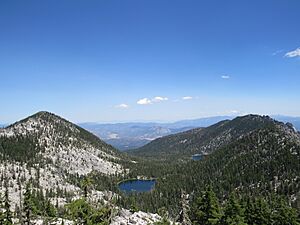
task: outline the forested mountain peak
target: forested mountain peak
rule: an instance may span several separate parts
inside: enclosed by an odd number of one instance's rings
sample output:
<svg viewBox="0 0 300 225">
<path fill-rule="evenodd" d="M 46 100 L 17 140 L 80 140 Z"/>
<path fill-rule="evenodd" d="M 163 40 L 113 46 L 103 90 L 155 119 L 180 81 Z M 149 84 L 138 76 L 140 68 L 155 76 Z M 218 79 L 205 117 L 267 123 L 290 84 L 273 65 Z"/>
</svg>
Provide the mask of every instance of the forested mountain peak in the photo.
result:
<svg viewBox="0 0 300 225">
<path fill-rule="evenodd" d="M 56 139 L 56 144 L 58 143 L 73 142 L 79 144 L 79 142 L 88 144 L 92 146 L 110 154 L 114 155 L 119 154 L 112 146 L 108 145 L 97 137 L 91 133 L 72 123 L 61 117 L 49 112 L 42 111 L 35 114 L 17 122 L 7 127 L 0 130 L 0 136 L 6 137 L 21 136 L 25 137 L 28 136 L 34 136 L 40 139 Z"/>
<path fill-rule="evenodd" d="M 94 135 L 78 126 L 52 113 L 43 111 L 28 117 L 0 130 L 0 195 L 5 192 L 9 198 L 10 209 L 16 214 L 19 219 L 18 221 L 22 221 L 23 216 L 20 210 L 25 211 L 29 207 L 36 220 L 41 216 L 51 216 L 55 215 L 55 211 L 64 212 L 68 208 L 69 204 L 85 204 L 84 207 L 91 207 L 87 214 L 91 214 L 102 207 L 106 210 L 112 209 L 111 200 L 117 196 L 112 190 L 112 183 L 113 177 L 124 176 L 127 170 L 124 165 L 125 157 L 110 145 L 107 144 Z M 140 212 L 135 214 L 124 209 L 119 210 L 127 215 L 119 216 L 115 214 L 101 216 L 109 220 L 117 220 L 116 224 L 126 221 L 127 217 L 134 221 L 139 221 L 143 219 L 150 221 L 156 221 L 160 219 L 159 215 Z M 107 203 L 107 209 L 102 206 Z M 67 224 L 74 224 L 70 220 Z M 96 178 L 94 183 L 91 177 Z M 71 215 L 67 218 L 71 219 Z"/>
<path fill-rule="evenodd" d="M 74 194 L 80 193 L 80 189 L 69 182 L 70 177 L 86 175 L 92 172 L 99 173 L 103 175 L 117 174 L 123 172 L 123 167 L 120 162 L 121 155 L 111 146 L 105 143 L 95 136 L 76 125 L 54 114 L 47 112 L 39 112 L 11 125 L 6 128 L 0 129 L 0 156 L 1 164 L 0 171 L 3 177 L 8 177 L 11 181 L 12 193 L 15 204 L 19 202 L 19 192 L 14 190 L 21 185 L 20 192 L 28 180 L 32 179 L 39 183 L 43 184 L 45 190 L 60 189 L 64 188 Z M 21 181 L 13 179 L 12 177 L 22 177 Z"/>
<path fill-rule="evenodd" d="M 297 140 L 300 136 L 290 124 L 286 124 L 277 121 L 268 116 L 264 116 L 251 114 L 248 115 L 237 117 L 232 120 L 224 120 L 206 128 L 199 128 L 180 133 L 173 135 L 171 135 L 157 139 L 142 147 L 141 148 L 130 151 L 131 154 L 155 158 L 159 155 L 159 158 L 165 158 L 173 157 L 180 158 L 184 157 L 189 158 L 194 154 L 209 154 L 218 149 L 251 133 L 268 127 L 272 127 L 283 130 L 290 136 Z"/>
<path fill-rule="evenodd" d="M 291 124 L 287 124 L 274 120 L 267 116 L 248 115 L 229 120 L 223 121 L 207 128 L 199 129 L 195 129 L 182 133 L 155 140 L 151 143 L 142 148 L 132 152 L 135 155 L 152 159 L 158 159 L 157 164 L 162 166 L 157 171 L 147 168 L 143 170 L 154 176 L 163 176 L 159 185 L 160 190 L 156 192 L 158 197 L 162 192 L 164 196 L 171 196 L 169 189 L 176 188 L 178 194 L 182 189 L 193 196 L 202 195 L 202 192 L 208 184 L 212 186 L 223 205 L 225 199 L 233 192 L 237 193 L 240 196 L 246 196 L 246 198 L 256 198 L 259 196 L 269 200 L 271 208 L 274 203 L 274 196 L 280 196 L 287 200 L 288 204 L 299 209 L 300 203 L 300 180 L 299 176 L 300 166 L 300 137 L 298 133 Z M 199 161 L 192 161 L 192 155 L 197 153 L 205 155 Z M 166 166 L 169 172 L 167 176 L 162 172 Z M 299 224 L 297 223 L 288 223 L 284 222 L 281 224 Z M 265 222 L 260 224 L 274 224 Z M 250 222 L 247 224 L 256 224 Z"/>
<path fill-rule="evenodd" d="M 41 160 L 41 158 L 49 158 L 53 161 L 59 163 L 66 162 L 68 165 L 73 160 L 77 163 L 81 161 L 91 161 L 91 165 L 86 162 L 89 171 L 92 169 L 88 167 L 99 168 L 102 173 L 103 171 L 99 167 L 104 162 L 108 162 L 114 160 L 118 157 L 118 152 L 111 146 L 100 140 L 100 139 L 89 132 L 70 122 L 54 114 L 43 111 L 37 113 L 0 130 L 2 156 L 6 158 L 9 157 L 14 160 L 25 162 L 37 162 Z M 110 165 L 107 165 L 107 173 L 110 169 Z M 66 160 L 59 160 L 62 156 Z M 76 155 L 77 160 L 74 159 L 75 155 Z"/>
</svg>

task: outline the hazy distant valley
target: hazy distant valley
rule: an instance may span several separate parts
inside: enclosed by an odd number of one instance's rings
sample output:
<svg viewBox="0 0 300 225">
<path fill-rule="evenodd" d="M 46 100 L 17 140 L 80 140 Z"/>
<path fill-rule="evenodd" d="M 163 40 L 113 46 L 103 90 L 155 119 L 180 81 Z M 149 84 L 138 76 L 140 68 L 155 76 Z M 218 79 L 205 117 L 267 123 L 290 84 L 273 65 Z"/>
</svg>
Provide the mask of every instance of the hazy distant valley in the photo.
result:
<svg viewBox="0 0 300 225">
<path fill-rule="evenodd" d="M 214 117 L 192 120 L 184 120 L 172 123 L 126 123 L 106 124 L 88 123 L 84 123 L 78 124 L 88 130 L 115 147 L 123 151 L 125 150 L 137 148 L 142 146 L 157 138 L 168 135 L 185 131 L 193 128 L 200 127 L 205 127 L 224 119 L 232 118 L 225 116 L 221 116 L 219 117 Z"/>
<path fill-rule="evenodd" d="M 202 128 L 207 127 L 223 120 L 229 119 L 233 119 L 233 116 L 218 116 L 214 117 L 210 117 L 191 120 L 183 120 L 172 123 L 144 123 L 140 122 L 132 123 L 118 123 L 112 124 L 90 123 L 80 123 L 79 125 L 84 128 L 88 130 L 116 148 L 122 151 L 124 151 L 141 147 L 158 138 L 169 135 L 178 133 L 189 130 L 195 128 Z M 289 122 L 293 124 L 297 130 L 300 130 L 300 117 L 278 116 L 271 116 L 275 119 L 284 122 Z"/>
</svg>

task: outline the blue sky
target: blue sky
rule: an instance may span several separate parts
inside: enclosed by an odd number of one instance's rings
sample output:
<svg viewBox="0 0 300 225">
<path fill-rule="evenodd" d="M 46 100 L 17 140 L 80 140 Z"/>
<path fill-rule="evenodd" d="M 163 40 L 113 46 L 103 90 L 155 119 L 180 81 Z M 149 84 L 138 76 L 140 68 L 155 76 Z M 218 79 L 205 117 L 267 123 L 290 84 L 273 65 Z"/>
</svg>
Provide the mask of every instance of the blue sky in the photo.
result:
<svg viewBox="0 0 300 225">
<path fill-rule="evenodd" d="M 224 1 L 210 0 L 204 1 L 194 0 L 89 0 L 46 0 L 42 1 L 2 0 L 0 4 L 0 77 L 1 96 L 0 122 L 7 123 L 20 119 L 40 110 L 51 111 L 75 122 L 94 121 L 169 121 L 218 115 L 253 113 L 266 114 L 282 114 L 296 116 L 300 116 L 300 43 L 299 14 L 300 2 L 296 0 L 248 0 Z"/>
</svg>

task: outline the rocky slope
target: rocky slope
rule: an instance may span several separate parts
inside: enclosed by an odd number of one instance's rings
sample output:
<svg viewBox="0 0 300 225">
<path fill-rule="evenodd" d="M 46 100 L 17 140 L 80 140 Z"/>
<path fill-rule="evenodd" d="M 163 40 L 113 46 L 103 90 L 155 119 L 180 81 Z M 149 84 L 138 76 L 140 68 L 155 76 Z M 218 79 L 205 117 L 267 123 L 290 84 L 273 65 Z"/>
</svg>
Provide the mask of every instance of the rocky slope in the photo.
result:
<svg viewBox="0 0 300 225">
<path fill-rule="evenodd" d="M 75 198 L 81 195 L 81 189 L 69 182 L 69 175 L 86 175 L 94 171 L 107 175 L 116 174 L 123 172 L 123 166 L 118 163 L 120 155 L 112 146 L 108 145 L 90 133 L 58 116 L 47 112 L 40 112 L 34 115 L 0 130 L 0 171 L 1 175 L 0 190 L 4 191 L 4 184 L 8 179 L 9 193 L 12 204 L 12 209 L 19 206 L 24 190 L 25 184 L 30 180 L 34 181 L 36 187 L 41 187 L 44 192 L 54 191 L 56 197 L 52 198 L 52 202 L 63 206 L 67 201 L 66 196 L 60 196 L 55 192 L 67 192 L 71 196 Z M 94 195 L 95 199 L 103 199 L 105 193 L 95 191 Z"/>
<path fill-rule="evenodd" d="M 62 207 L 68 203 L 83 196 L 83 191 L 79 185 L 71 181 L 72 179 L 91 174 L 102 174 L 102 176 L 119 175 L 126 173 L 126 168 L 122 165 L 123 155 L 111 146 L 102 141 L 97 137 L 85 130 L 58 116 L 48 112 L 40 112 L 36 114 L 0 130 L 0 193 L 4 193 L 7 188 L 12 211 L 19 211 L 24 203 L 25 186 L 29 183 L 32 185 L 32 190 L 37 192 L 42 191 L 45 196 L 49 199 L 51 203 L 57 207 Z M 151 224 L 160 219 L 159 215 L 143 212 L 131 213 L 127 210 L 118 208 L 117 213 L 113 219 L 112 217 L 113 224 Z M 92 189 L 89 193 L 87 200 L 90 204 L 102 204 L 111 200 L 116 194 L 110 191 L 99 191 Z M 44 217 L 38 217 L 30 221 L 34 224 L 44 224 Z M 52 221 L 52 224 L 62 224 L 62 218 Z M 75 224 L 74 221 L 64 219 L 64 224 Z M 18 219 L 14 218 L 13 220 L 18 224 Z"/>
<path fill-rule="evenodd" d="M 107 174 L 117 173 L 121 171 L 121 166 L 113 161 L 118 161 L 118 152 L 111 146 L 103 142 L 95 136 L 81 128 L 53 114 L 46 112 L 41 112 L 0 130 L 1 145 L 0 150 L 2 157 L 7 157 L 16 161 L 39 162 L 50 162 L 58 168 L 72 174 L 86 174 L 94 170 Z"/>
</svg>

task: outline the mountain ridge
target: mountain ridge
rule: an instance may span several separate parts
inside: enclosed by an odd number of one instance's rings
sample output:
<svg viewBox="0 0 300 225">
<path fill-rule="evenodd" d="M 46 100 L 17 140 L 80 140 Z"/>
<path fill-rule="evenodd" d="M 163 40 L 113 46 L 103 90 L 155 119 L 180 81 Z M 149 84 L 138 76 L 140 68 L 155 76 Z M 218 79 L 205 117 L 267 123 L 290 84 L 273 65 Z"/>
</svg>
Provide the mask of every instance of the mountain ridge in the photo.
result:
<svg viewBox="0 0 300 225">
<path fill-rule="evenodd" d="M 128 153 L 137 156 L 142 156 L 154 158 L 156 154 L 160 156 L 166 157 L 174 155 L 182 155 L 186 157 L 190 157 L 194 154 L 208 154 L 220 147 L 230 143 L 241 136 L 264 127 L 276 124 L 284 125 L 284 123 L 275 120 L 268 116 L 263 116 L 251 114 L 245 116 L 237 117 L 232 120 L 224 120 L 206 128 L 198 128 L 176 134 L 171 135 L 157 139 L 140 148 L 128 151 Z"/>
</svg>

